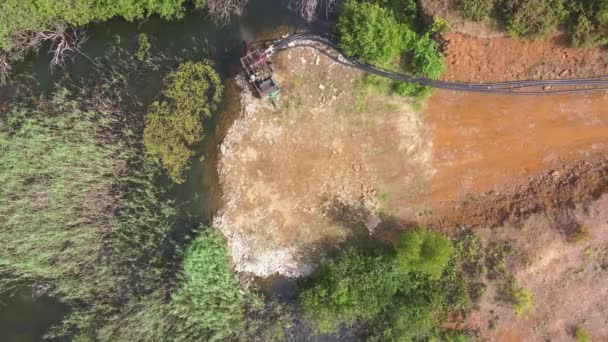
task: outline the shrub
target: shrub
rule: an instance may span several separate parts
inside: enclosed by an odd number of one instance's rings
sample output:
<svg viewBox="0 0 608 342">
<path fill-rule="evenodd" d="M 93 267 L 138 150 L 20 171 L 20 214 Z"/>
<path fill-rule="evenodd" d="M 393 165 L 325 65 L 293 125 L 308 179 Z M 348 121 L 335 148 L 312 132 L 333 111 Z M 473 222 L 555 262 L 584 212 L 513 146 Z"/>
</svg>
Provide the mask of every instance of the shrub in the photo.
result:
<svg viewBox="0 0 608 342">
<path fill-rule="evenodd" d="M 485 290 L 485 286 L 482 278 L 485 272 L 484 261 L 484 255 L 480 238 L 476 235 L 472 233 L 466 233 L 453 241 L 453 254 L 441 278 L 441 291 L 445 293 L 446 299 L 450 309 L 457 311 L 468 311 L 478 301 Z"/>
<path fill-rule="evenodd" d="M 170 304 L 172 313 L 181 322 L 175 326 L 175 333 L 172 333 L 172 339 L 178 341 L 189 341 L 193 340 L 218 341 L 224 340 L 231 336 L 238 336 L 243 329 L 244 315 L 244 300 L 239 291 L 239 286 L 235 275 L 231 269 L 228 256 L 223 239 L 217 232 L 205 229 L 188 248 L 185 253 L 181 278 L 181 285 L 174 295 Z"/>
<path fill-rule="evenodd" d="M 431 336 L 433 332 L 437 327 L 437 322 L 434 316 L 435 307 L 421 296 L 418 294 L 409 299 L 404 298 L 396 299 L 395 303 L 387 313 L 389 324 L 389 328 L 384 331 L 383 335 L 387 340 L 400 341 L 412 341 L 423 340 Z"/>
<path fill-rule="evenodd" d="M 458 0 L 456 3 L 456 9 L 462 17 L 475 21 L 483 21 L 487 19 L 490 15 L 493 9 L 495 4 L 495 0 Z"/>
<path fill-rule="evenodd" d="M 434 277 L 440 276 L 448 262 L 452 251 L 449 240 L 442 235 L 428 231 L 422 228 L 405 232 L 400 236 L 395 244 L 395 248 L 397 252 L 397 261 L 401 270 L 405 272 L 419 272 Z"/>
<path fill-rule="evenodd" d="M 137 50 L 135 54 L 136 59 L 142 62 L 149 58 L 150 51 L 151 45 L 150 40 L 148 35 L 144 33 L 140 33 L 137 37 Z"/>
<path fill-rule="evenodd" d="M 563 0 L 503 0 L 503 9 L 506 20 L 508 30 L 512 35 L 530 37 L 546 35 L 568 16 Z"/>
<path fill-rule="evenodd" d="M 516 315 L 520 316 L 527 312 L 533 308 L 533 297 L 532 293 L 528 290 L 517 288 L 512 291 L 511 298 L 513 307 Z"/>
<path fill-rule="evenodd" d="M 573 1 L 567 5 L 571 13 L 571 18 L 569 26 L 572 44 L 575 46 L 584 46 L 589 45 L 604 44 L 608 43 L 608 2 L 604 1 Z"/>
<path fill-rule="evenodd" d="M 300 295 L 306 317 L 315 323 L 316 329 L 323 333 L 335 332 L 341 323 L 351 324 L 358 320 L 370 320 L 380 313 L 391 301 L 398 287 L 398 281 L 391 260 L 384 255 L 376 253 L 362 253 L 352 249 L 348 249 L 319 270 L 318 275 L 310 282 L 304 285 Z"/>
<path fill-rule="evenodd" d="M 418 15 L 418 6 L 416 0 L 373 0 L 372 2 L 384 8 L 392 10 L 398 21 L 413 25 Z"/>
<path fill-rule="evenodd" d="M 445 70 L 445 66 L 443 56 L 438 51 L 438 44 L 432 39 L 428 33 L 422 35 L 414 41 L 410 50 L 413 55 L 413 59 L 412 63 L 414 68 L 415 74 L 426 78 L 435 79 L 439 78 Z"/>
<path fill-rule="evenodd" d="M 586 330 L 585 328 L 579 325 L 575 327 L 574 336 L 576 338 L 577 342 L 587 342 L 591 341 L 590 335 Z"/>
<path fill-rule="evenodd" d="M 166 79 L 166 86 L 163 92 L 164 100 L 154 102 L 150 107 L 149 112 L 146 117 L 146 126 L 144 132 L 144 143 L 147 154 L 161 163 L 169 175 L 175 182 L 180 183 L 184 181 L 184 172 L 189 166 L 190 160 L 194 153 L 191 149 L 192 145 L 202 140 L 204 133 L 202 118 L 209 117 L 220 101 L 223 89 L 219 76 L 210 64 L 202 62 L 197 63 L 188 62 L 179 66 L 177 70 L 169 74 Z"/>
<path fill-rule="evenodd" d="M 415 33 L 402 24 L 398 22 L 393 12 L 377 5 L 372 3 L 349 0 L 342 6 L 337 28 L 340 46 L 348 56 L 355 56 L 368 63 L 385 63 L 394 58 L 401 52 L 406 44 L 415 37 Z"/>
</svg>

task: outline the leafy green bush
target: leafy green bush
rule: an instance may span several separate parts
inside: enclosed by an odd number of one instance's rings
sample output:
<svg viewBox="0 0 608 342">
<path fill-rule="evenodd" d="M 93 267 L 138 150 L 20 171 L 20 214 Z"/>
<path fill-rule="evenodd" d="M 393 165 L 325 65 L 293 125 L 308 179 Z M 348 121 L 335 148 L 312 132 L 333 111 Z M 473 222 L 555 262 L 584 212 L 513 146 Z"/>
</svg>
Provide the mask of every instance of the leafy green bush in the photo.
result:
<svg viewBox="0 0 608 342">
<path fill-rule="evenodd" d="M 181 278 L 182 284 L 173 296 L 171 303 L 171 311 L 181 323 L 175 326 L 175 331 L 172 340 L 179 341 L 203 340 L 208 341 L 220 341 L 232 336 L 238 336 L 243 329 L 244 317 L 244 299 L 239 291 L 239 287 L 236 277 L 231 268 L 223 239 L 218 233 L 207 229 L 202 232 L 188 248 L 185 253 Z"/>
<path fill-rule="evenodd" d="M 479 22 L 487 19 L 490 15 L 493 9 L 495 4 L 495 0 L 458 0 L 456 3 L 456 9 L 464 18 Z"/>
<path fill-rule="evenodd" d="M 410 57 L 411 69 L 407 71 L 415 76 L 436 79 L 445 71 L 444 59 L 438 50 L 438 45 L 431 37 L 432 31 L 418 35 L 415 30 L 416 4 L 413 0 L 404 2 L 388 0 L 379 0 L 372 3 L 350 0 L 343 5 L 337 28 L 341 47 L 347 55 L 359 57 L 361 61 L 386 67 L 394 67 L 396 56 L 403 54 Z M 401 95 L 419 98 L 427 97 L 431 92 L 430 88 L 411 83 L 391 82 L 390 89 Z M 367 83 L 376 83 L 385 86 L 386 82 L 373 82 Z"/>
<path fill-rule="evenodd" d="M 340 41 L 340 46 L 347 55 L 355 56 L 368 63 L 385 63 L 394 58 L 401 52 L 406 44 L 415 37 L 415 33 L 402 24 L 398 22 L 393 12 L 373 3 L 348 0 L 341 8 L 341 13 L 337 25 L 337 30 Z"/>
<path fill-rule="evenodd" d="M 300 295 L 300 299 L 303 305 L 306 317 L 315 323 L 317 329 L 321 332 L 329 333 L 337 330 L 340 324 L 351 324 L 358 320 L 368 320 L 373 318 L 383 310 L 391 301 L 398 287 L 397 277 L 390 259 L 386 255 L 375 253 L 362 253 L 352 249 L 348 249 L 339 256 L 330 262 L 319 271 L 319 275 L 310 283 L 306 284 Z"/>
<path fill-rule="evenodd" d="M 148 155 L 160 162 L 174 181 L 180 183 L 184 181 L 184 172 L 189 166 L 191 157 L 193 156 L 192 145 L 202 140 L 204 133 L 202 121 L 203 117 L 210 117 L 213 110 L 215 110 L 222 97 L 223 87 L 219 76 L 211 64 L 202 62 L 186 62 L 178 67 L 178 69 L 167 76 L 165 89 L 163 91 L 164 100 L 154 102 L 150 107 L 149 112 L 146 117 L 146 126 L 144 132 L 144 145 Z"/>
<path fill-rule="evenodd" d="M 404 22 L 408 24 L 413 24 L 417 18 L 418 14 L 418 8 L 416 0 L 372 0 L 372 2 L 382 7 L 392 11 L 395 16 L 400 22 Z"/>
<path fill-rule="evenodd" d="M 397 261 L 401 270 L 405 272 L 419 272 L 434 277 L 440 276 L 448 262 L 452 251 L 449 240 L 440 234 L 434 233 L 421 228 L 405 232 L 398 239 L 395 244 L 395 248 L 397 252 Z"/>
<path fill-rule="evenodd" d="M 444 59 L 442 55 L 438 53 L 438 44 L 432 39 L 428 33 L 422 35 L 412 43 L 412 47 L 408 50 L 412 51 L 413 57 L 413 62 L 412 62 L 416 75 L 432 79 L 437 79 L 444 73 L 445 69 Z"/>
</svg>

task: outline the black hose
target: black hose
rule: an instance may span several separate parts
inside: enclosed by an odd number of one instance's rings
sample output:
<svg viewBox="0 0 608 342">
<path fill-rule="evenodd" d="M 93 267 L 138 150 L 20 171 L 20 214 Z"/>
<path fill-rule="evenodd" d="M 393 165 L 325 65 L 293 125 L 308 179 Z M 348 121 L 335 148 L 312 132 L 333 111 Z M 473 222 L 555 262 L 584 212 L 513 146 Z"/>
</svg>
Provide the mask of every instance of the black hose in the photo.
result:
<svg viewBox="0 0 608 342">
<path fill-rule="evenodd" d="M 276 40 L 271 45 L 274 50 L 279 51 L 298 46 L 305 46 L 314 48 L 340 64 L 358 69 L 368 73 L 400 82 L 411 83 L 447 90 L 471 92 L 526 95 L 542 95 L 589 92 L 594 91 L 608 91 L 608 76 L 600 76 L 583 78 L 537 80 L 526 80 L 484 83 L 451 82 L 411 76 L 358 61 L 356 58 L 348 57 L 335 42 L 334 36 L 311 33 L 300 33 Z M 333 49 L 337 55 L 333 55 L 318 44 Z M 295 45 L 291 43 L 310 41 L 317 44 L 304 43 Z M 554 87 L 575 87 L 572 89 L 554 89 Z M 271 41 L 267 40 L 259 43 L 267 43 Z M 534 90 L 528 88 L 543 88 Z"/>
</svg>

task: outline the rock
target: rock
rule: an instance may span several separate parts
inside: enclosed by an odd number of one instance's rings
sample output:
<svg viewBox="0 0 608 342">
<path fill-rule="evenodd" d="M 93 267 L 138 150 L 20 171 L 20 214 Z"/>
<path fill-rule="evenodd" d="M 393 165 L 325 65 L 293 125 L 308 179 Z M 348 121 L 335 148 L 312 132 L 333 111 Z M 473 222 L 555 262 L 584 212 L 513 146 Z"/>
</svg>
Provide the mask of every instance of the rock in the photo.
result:
<svg viewBox="0 0 608 342">
<path fill-rule="evenodd" d="M 317 56 L 316 60 L 315 61 L 315 65 L 319 65 L 320 61 L 320 57 Z"/>
<path fill-rule="evenodd" d="M 365 223 L 366 228 L 370 231 L 370 235 L 373 231 L 382 221 L 379 216 L 378 216 L 374 214 L 370 214 L 367 218 L 367 219 Z"/>
<path fill-rule="evenodd" d="M 319 87 L 319 89 L 324 90 L 325 88 L 326 87 L 322 84 L 320 84 Z"/>
</svg>

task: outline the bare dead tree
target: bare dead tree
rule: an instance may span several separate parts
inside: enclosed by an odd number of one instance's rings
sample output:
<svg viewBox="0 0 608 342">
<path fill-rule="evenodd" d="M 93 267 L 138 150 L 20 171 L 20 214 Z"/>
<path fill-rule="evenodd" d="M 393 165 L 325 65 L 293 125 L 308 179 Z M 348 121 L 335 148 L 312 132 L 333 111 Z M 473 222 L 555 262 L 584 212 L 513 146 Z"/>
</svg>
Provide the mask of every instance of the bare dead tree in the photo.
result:
<svg viewBox="0 0 608 342">
<path fill-rule="evenodd" d="M 215 20 L 224 23 L 228 22 L 228 21 L 232 15 L 240 15 L 248 0 L 204 0 L 200 2 L 202 7 L 206 9 L 209 13 L 213 20 Z"/>
<path fill-rule="evenodd" d="M 324 13 L 326 18 L 328 17 L 331 12 L 335 10 L 337 0 L 292 0 L 292 5 L 295 9 L 305 20 L 310 21 L 317 19 L 317 13 Z"/>
<path fill-rule="evenodd" d="M 50 51 L 53 57 L 51 61 L 51 68 L 58 66 L 64 66 L 66 58 L 72 58 L 76 53 L 80 52 L 82 46 L 87 38 L 83 30 L 81 29 L 70 26 L 64 26 L 56 38 L 52 40 Z"/>
<path fill-rule="evenodd" d="M 57 66 L 63 66 L 68 58 L 79 52 L 83 44 L 86 40 L 86 36 L 83 30 L 63 23 L 56 23 L 50 28 L 38 31 L 21 31 L 12 36 L 12 44 L 13 48 L 6 53 L 18 58 L 22 56 L 27 52 L 38 47 L 46 42 L 50 42 L 50 52 L 52 56 L 50 64 L 51 69 Z"/>
</svg>

